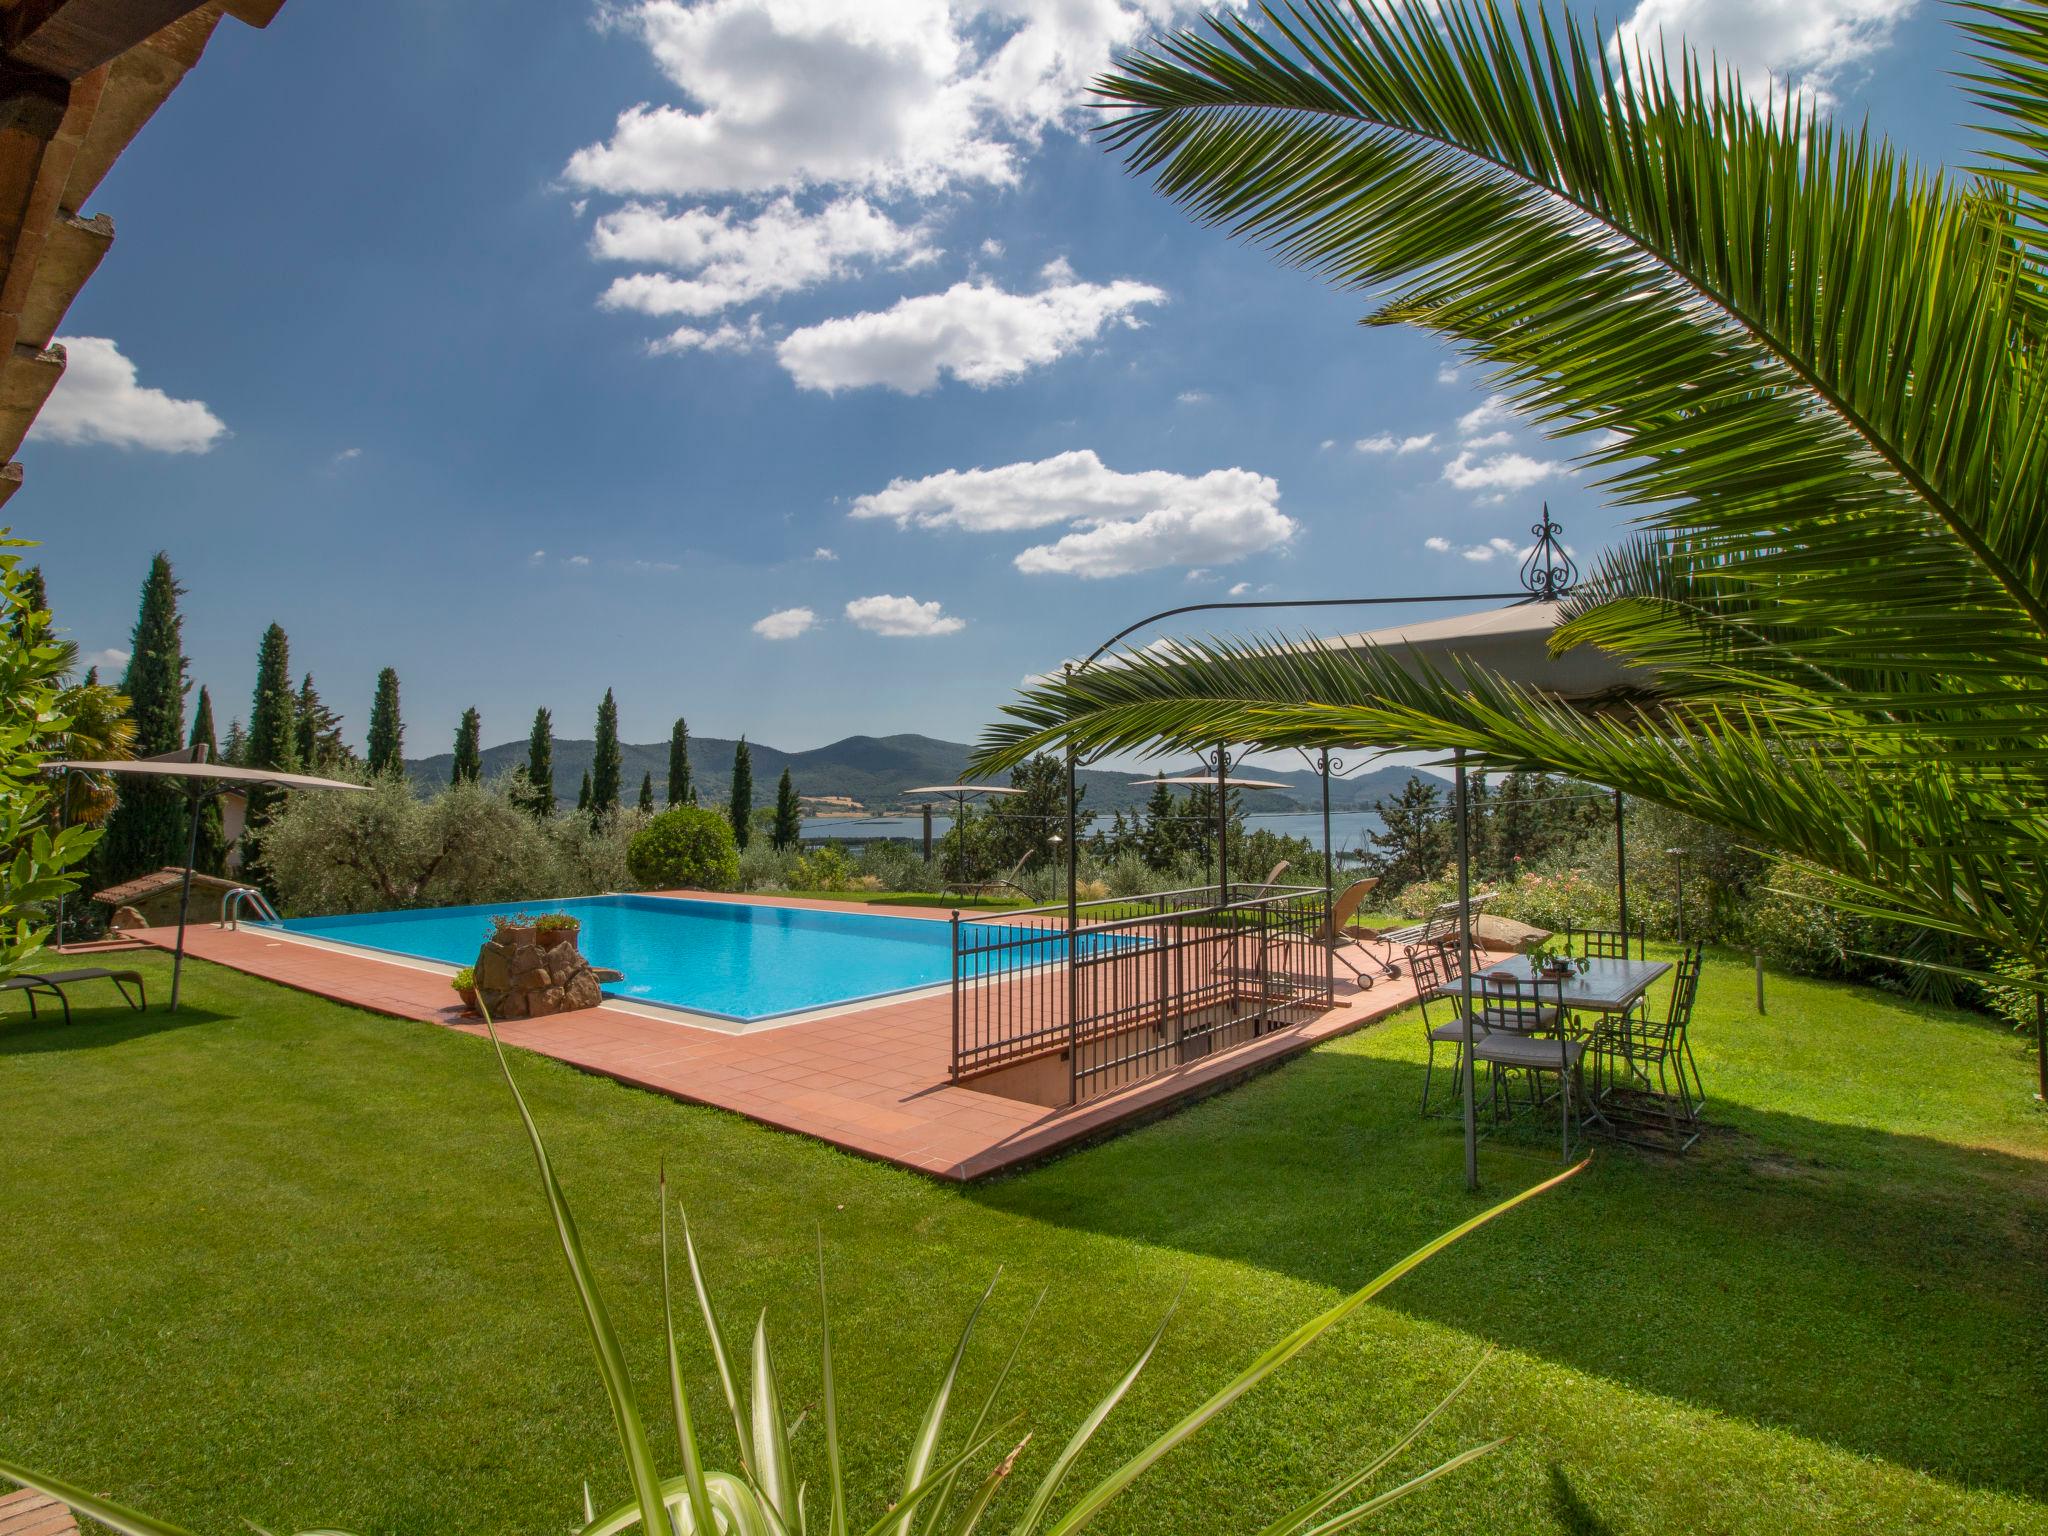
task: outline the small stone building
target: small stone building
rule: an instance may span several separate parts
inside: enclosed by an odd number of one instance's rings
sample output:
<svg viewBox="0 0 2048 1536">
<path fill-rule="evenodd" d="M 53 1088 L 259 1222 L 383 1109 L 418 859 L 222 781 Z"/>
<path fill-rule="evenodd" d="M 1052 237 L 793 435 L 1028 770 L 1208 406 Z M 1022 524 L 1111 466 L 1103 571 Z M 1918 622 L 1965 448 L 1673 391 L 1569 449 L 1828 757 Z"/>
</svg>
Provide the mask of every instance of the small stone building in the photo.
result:
<svg viewBox="0 0 2048 1536">
<path fill-rule="evenodd" d="M 144 927 L 175 926 L 178 920 L 183 868 L 168 867 L 95 893 L 92 899 L 113 909 L 109 926 L 117 930 Z M 237 887 L 239 882 L 195 871 L 192 878 L 191 917 L 198 922 L 216 920 L 224 895 Z"/>
</svg>

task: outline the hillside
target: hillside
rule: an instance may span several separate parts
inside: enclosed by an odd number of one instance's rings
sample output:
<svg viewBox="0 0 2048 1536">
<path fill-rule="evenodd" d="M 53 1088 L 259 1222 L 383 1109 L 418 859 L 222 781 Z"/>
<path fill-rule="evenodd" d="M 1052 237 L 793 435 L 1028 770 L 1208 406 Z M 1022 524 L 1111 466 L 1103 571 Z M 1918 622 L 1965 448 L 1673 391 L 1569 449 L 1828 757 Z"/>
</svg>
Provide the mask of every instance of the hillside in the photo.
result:
<svg viewBox="0 0 2048 1536">
<path fill-rule="evenodd" d="M 904 791 L 916 785 L 955 783 L 965 770 L 970 747 L 913 734 L 882 737 L 854 736 L 808 751 L 788 753 L 762 743 L 750 743 L 757 804 L 769 799 L 785 766 L 801 795 L 851 797 L 873 812 L 911 804 Z M 1368 809 L 1375 800 L 1394 795 L 1411 776 L 1441 783 L 1435 775 L 1389 765 L 1332 783 L 1334 810 Z M 1289 783 L 1289 790 L 1247 792 L 1243 799 L 1248 812 L 1279 812 L 1320 808 L 1317 774 L 1306 769 L 1273 771 L 1260 767 L 1255 776 Z M 692 736 L 689 753 L 701 801 L 722 804 L 727 797 L 735 740 Z M 668 748 L 665 742 L 622 745 L 622 796 L 631 803 L 645 774 L 653 773 L 657 802 L 664 800 Z M 1133 808 L 1143 803 L 1147 791 L 1124 771 L 1083 770 L 1089 808 L 1108 811 Z M 553 751 L 557 794 L 566 804 L 574 801 L 582 774 L 592 764 L 594 741 L 558 738 Z M 484 749 L 481 760 L 486 779 L 509 773 L 526 761 L 526 742 L 520 739 Z M 423 790 L 446 785 L 453 765 L 450 753 L 408 760 L 408 772 Z"/>
</svg>

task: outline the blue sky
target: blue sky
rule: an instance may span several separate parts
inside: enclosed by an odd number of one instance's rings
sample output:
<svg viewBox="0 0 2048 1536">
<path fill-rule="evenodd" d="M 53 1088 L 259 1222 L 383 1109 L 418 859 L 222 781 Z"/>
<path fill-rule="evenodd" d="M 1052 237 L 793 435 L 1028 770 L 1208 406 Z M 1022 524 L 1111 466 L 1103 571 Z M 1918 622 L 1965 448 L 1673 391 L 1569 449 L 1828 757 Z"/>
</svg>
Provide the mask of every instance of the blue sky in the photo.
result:
<svg viewBox="0 0 2048 1536">
<path fill-rule="evenodd" d="M 41 550 L 60 626 L 117 674 L 149 555 L 167 548 L 185 585 L 186 647 L 222 718 L 246 714 L 259 633 L 275 619 L 359 742 L 377 669 L 400 670 L 410 753 L 445 750 L 464 706 L 481 708 L 487 742 L 522 736 L 537 704 L 578 736 L 611 686 L 628 740 L 657 740 L 680 713 L 696 732 L 804 749 L 856 731 L 972 738 L 1018 682 L 1153 609 L 1230 595 L 1331 596 L 1512 587 L 1518 550 L 1546 498 L 1582 559 L 1616 536 L 1622 518 L 1570 473 L 1565 451 L 1488 408 L 1483 383 L 1420 335 L 1359 329 L 1360 302 L 1191 223 L 1082 136 L 1081 85 L 1110 48 L 1175 14 L 1166 0 L 396 0 L 292 0 L 265 33 L 232 23 L 92 200 L 118 227 L 114 249 L 65 322 L 73 367 L 21 456 L 29 477 L 7 515 Z M 1905 0 L 1644 0 L 1624 16 L 1646 36 L 1688 34 L 1761 77 L 1776 69 L 1933 161 L 1967 158 L 1955 39 L 1937 6 Z"/>
</svg>

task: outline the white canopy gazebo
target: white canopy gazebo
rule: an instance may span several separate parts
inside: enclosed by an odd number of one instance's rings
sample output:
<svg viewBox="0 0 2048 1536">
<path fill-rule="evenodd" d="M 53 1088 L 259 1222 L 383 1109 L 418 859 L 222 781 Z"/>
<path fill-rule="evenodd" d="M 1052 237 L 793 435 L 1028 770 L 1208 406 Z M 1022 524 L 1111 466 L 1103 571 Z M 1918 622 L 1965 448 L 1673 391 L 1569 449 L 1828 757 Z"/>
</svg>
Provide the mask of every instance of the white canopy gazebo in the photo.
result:
<svg viewBox="0 0 2048 1536">
<path fill-rule="evenodd" d="M 204 745 L 152 758 L 117 760 L 54 760 L 41 765 L 44 773 L 76 772 L 180 782 L 189 804 L 188 845 L 180 896 L 179 918 L 169 1010 L 177 1011 L 191 887 L 192 866 L 196 858 L 201 809 L 208 799 L 258 785 L 289 789 L 364 790 L 364 785 L 284 771 L 246 768 L 203 761 Z"/>
<path fill-rule="evenodd" d="M 1529 688 L 1570 707 L 1596 711 L 1652 692 L 1654 679 L 1646 672 L 1592 646 L 1579 646 L 1554 655 L 1551 642 L 1565 615 L 1561 599 L 1579 578 L 1546 504 L 1521 568 L 1521 591 L 1299 600 L 1230 601 L 1187 605 L 1149 616 L 1116 633 L 1073 670 L 1118 663 L 1108 652 L 1119 642 L 1165 619 L 1193 612 L 1252 609 L 1417 606 L 1492 602 L 1496 606 L 1302 643 L 1302 651 L 1372 652 L 1389 658 L 1413 675 L 1455 676 L 1474 670 Z M 1473 1101 L 1471 973 L 1472 961 L 1468 782 L 1463 750 L 1453 753 L 1464 1020 L 1466 1035 L 1462 1057 L 1467 1186 L 1477 1189 L 1476 1126 Z M 1621 924 L 1627 922 L 1623 802 L 1618 790 L 1613 796 Z M 1326 870 L 1329 862 L 1329 748 L 1377 748 L 1372 742 L 1332 742 L 1322 751 Z M 1074 866 L 1069 850 L 1069 928 L 1076 922 Z M 1073 818 L 1075 756 L 1068 753 L 1069 819 Z"/>
</svg>

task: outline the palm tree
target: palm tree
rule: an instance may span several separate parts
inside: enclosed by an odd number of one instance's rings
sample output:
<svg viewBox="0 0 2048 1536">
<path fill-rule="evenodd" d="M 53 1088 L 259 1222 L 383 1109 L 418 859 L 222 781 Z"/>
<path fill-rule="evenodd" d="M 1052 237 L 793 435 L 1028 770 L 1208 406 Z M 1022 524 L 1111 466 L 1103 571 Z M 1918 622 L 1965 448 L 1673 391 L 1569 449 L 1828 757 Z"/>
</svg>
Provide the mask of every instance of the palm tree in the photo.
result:
<svg viewBox="0 0 2048 1536">
<path fill-rule="evenodd" d="M 1668 805 L 1808 859 L 1830 874 L 1842 905 L 1974 940 L 2048 971 L 2048 830 L 2042 818 L 2048 698 L 2048 289 L 2048 0 L 1967 7 L 1961 29 L 1977 46 L 1970 88 L 1987 115 L 1982 162 L 1960 186 L 1810 112 L 1794 94 L 1762 107 L 1688 54 L 1671 63 L 1608 51 L 1580 25 L 1471 0 L 1412 6 L 1293 0 L 1262 29 L 1230 17 L 1149 45 L 1101 82 L 1109 143 L 1195 216 L 1379 300 L 1367 323 L 1416 325 L 1457 345 L 1523 413 L 1572 438 L 1616 500 L 1645 508 L 1642 537 L 1605 559 L 1573 601 L 1555 644 L 1595 643 L 1655 668 L 1659 696 L 1589 717 L 1473 669 L 1415 675 L 1384 655 L 1339 652 L 1314 641 L 1187 642 L 1130 653 L 1027 690 L 984 739 L 976 770 L 999 770 L 1053 744 L 1088 753 L 1235 741 L 1259 747 L 1353 743 L 1477 752 L 1490 767 L 1559 770 Z"/>
</svg>

